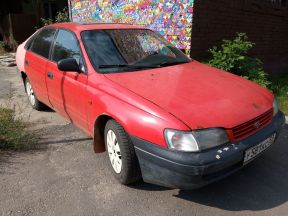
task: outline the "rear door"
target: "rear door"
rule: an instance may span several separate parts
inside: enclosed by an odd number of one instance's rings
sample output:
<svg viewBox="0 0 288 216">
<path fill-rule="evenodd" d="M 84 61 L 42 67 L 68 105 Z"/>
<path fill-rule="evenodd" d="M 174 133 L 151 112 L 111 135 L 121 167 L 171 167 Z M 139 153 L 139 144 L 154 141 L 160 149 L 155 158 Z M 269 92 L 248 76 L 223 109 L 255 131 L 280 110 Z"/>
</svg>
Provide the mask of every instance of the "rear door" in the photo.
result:
<svg viewBox="0 0 288 216">
<path fill-rule="evenodd" d="M 32 85 L 34 92 L 39 100 L 44 103 L 49 105 L 46 83 L 46 68 L 50 52 L 51 45 L 55 37 L 56 29 L 52 28 L 48 27 L 50 28 L 45 28 L 41 30 L 35 37 L 33 41 L 27 50 L 25 58 L 24 68 L 27 75 Z"/>
<path fill-rule="evenodd" d="M 73 32 L 63 29 L 59 29 L 56 37 L 54 45 L 52 49 L 51 57 L 51 61 L 47 65 L 47 84 L 49 99 L 53 106 L 55 110 L 56 110 L 68 119 L 74 124 L 88 132 L 87 119 L 87 109 L 88 103 L 86 86 L 87 88 L 87 75 L 85 71 L 85 65 L 82 57 L 82 53 L 76 36 Z M 69 72 L 60 71 L 57 66 L 57 62 L 67 58 L 74 58 L 79 65 L 82 72 L 77 72 L 67 71 Z"/>
</svg>

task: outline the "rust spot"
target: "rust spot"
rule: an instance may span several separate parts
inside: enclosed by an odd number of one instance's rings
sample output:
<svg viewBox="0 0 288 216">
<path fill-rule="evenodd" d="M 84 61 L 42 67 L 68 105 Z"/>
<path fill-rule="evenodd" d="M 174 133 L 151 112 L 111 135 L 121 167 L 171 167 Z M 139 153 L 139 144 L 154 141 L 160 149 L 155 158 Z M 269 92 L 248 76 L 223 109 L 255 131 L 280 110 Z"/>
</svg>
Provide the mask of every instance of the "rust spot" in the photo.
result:
<svg viewBox="0 0 288 216">
<path fill-rule="evenodd" d="M 259 109 L 260 107 L 257 103 L 253 102 L 253 104 L 252 104 L 254 108 Z"/>
<path fill-rule="evenodd" d="M 204 129 L 204 127 L 200 125 L 199 126 L 198 124 L 197 129 Z"/>
</svg>

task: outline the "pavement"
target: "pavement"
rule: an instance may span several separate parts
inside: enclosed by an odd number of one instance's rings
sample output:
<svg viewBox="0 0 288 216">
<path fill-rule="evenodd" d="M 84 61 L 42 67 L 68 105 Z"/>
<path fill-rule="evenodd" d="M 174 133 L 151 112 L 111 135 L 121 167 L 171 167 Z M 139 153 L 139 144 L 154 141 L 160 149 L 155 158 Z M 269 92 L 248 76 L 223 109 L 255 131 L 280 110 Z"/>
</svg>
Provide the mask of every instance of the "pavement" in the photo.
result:
<svg viewBox="0 0 288 216">
<path fill-rule="evenodd" d="M 0 55 L 0 63 L 2 66 L 11 67 L 16 66 L 15 55 L 15 53 L 8 53 L 4 55 Z"/>
<path fill-rule="evenodd" d="M 105 153 L 94 155 L 91 144 L 93 140 L 53 111 L 39 112 L 31 109 L 26 98 L 22 84 L 16 73 L 15 67 L 0 67 L 0 103 L 6 103 L 10 95 L 13 95 L 12 102 L 19 105 L 30 117 L 30 121 L 34 123 L 35 130 L 38 130 L 42 138 L 36 149 L 23 152 L 0 152 L 0 215 L 59 215 L 64 216 L 81 215 L 85 216 L 100 215 L 180 215 L 194 216 L 198 215 L 237 216 L 255 215 L 260 216 L 280 216 L 287 215 L 288 209 L 288 125 L 287 123 L 275 145 L 247 167 L 225 179 L 201 189 L 190 191 L 186 191 L 175 189 L 170 189 L 141 182 L 129 187 L 118 184 L 111 173 L 108 161 Z"/>
</svg>

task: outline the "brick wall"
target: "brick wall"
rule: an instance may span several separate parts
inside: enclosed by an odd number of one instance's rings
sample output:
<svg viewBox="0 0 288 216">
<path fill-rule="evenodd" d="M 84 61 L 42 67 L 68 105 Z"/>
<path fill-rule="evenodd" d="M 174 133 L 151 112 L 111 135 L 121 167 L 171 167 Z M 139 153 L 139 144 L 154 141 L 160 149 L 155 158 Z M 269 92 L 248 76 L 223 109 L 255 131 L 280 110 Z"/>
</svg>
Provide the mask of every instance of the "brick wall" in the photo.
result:
<svg viewBox="0 0 288 216">
<path fill-rule="evenodd" d="M 194 5 L 194 10 L 192 34 L 192 43 L 191 54 L 194 59 L 202 60 L 208 57 L 207 50 L 213 46 L 221 44 L 222 39 L 230 39 L 234 37 L 237 32 L 246 32 L 250 40 L 257 44 L 250 54 L 261 59 L 264 63 L 266 71 L 270 73 L 277 73 L 284 72 L 288 73 L 288 8 L 267 1 L 261 0 L 195 0 Z"/>
</svg>

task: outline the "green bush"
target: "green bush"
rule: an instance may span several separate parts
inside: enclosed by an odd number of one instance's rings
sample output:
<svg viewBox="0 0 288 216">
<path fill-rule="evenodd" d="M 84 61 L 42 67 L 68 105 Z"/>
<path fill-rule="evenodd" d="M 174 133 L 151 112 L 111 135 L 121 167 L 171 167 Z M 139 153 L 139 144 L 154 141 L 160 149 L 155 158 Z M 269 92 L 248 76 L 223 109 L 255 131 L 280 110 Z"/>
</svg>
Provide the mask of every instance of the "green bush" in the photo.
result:
<svg viewBox="0 0 288 216">
<path fill-rule="evenodd" d="M 0 48 L 4 49 L 6 45 L 4 41 L 0 41 Z"/>
<path fill-rule="evenodd" d="M 17 114 L 15 108 L 12 109 L 4 107 L 0 107 L 0 149 L 17 150 L 23 150 L 32 148 L 36 143 L 37 143 L 38 139 L 37 135 L 30 130 L 29 129 L 30 124 L 25 121 L 23 116 Z"/>
<path fill-rule="evenodd" d="M 17 42 L 13 36 L 14 35 L 10 35 L 5 41 L 0 41 L 0 54 L 6 54 L 7 52 L 16 51 L 17 47 L 18 47 L 18 43 Z"/>
<path fill-rule="evenodd" d="M 58 12 L 54 20 L 52 19 L 46 19 L 42 18 L 40 19 L 41 23 L 42 27 L 43 26 L 55 23 L 69 22 L 70 21 L 69 17 L 69 13 L 67 8 L 62 9 L 64 10 Z"/>
<path fill-rule="evenodd" d="M 286 75 L 282 74 L 284 75 L 279 75 L 271 77 L 271 83 L 270 88 L 271 90 L 277 98 L 280 106 L 280 108 L 287 116 L 288 114 L 288 75 Z"/>
<path fill-rule="evenodd" d="M 5 48 L 5 43 L 2 41 L 0 41 L 0 55 L 5 53 L 5 49 L 4 46 Z"/>
<path fill-rule="evenodd" d="M 9 47 L 7 43 L 8 42 L 0 41 L 0 54 L 5 54 L 9 51 L 10 51 Z"/>
<path fill-rule="evenodd" d="M 237 33 L 236 39 L 230 40 L 223 40 L 223 43 L 220 48 L 214 47 L 208 51 L 211 53 L 212 57 L 207 63 L 211 66 L 227 71 L 240 76 L 244 77 L 261 85 L 266 88 L 270 83 L 267 78 L 267 76 L 264 71 L 262 62 L 259 59 L 251 57 L 248 54 L 249 51 L 255 44 L 250 41 L 245 33 Z"/>
</svg>

